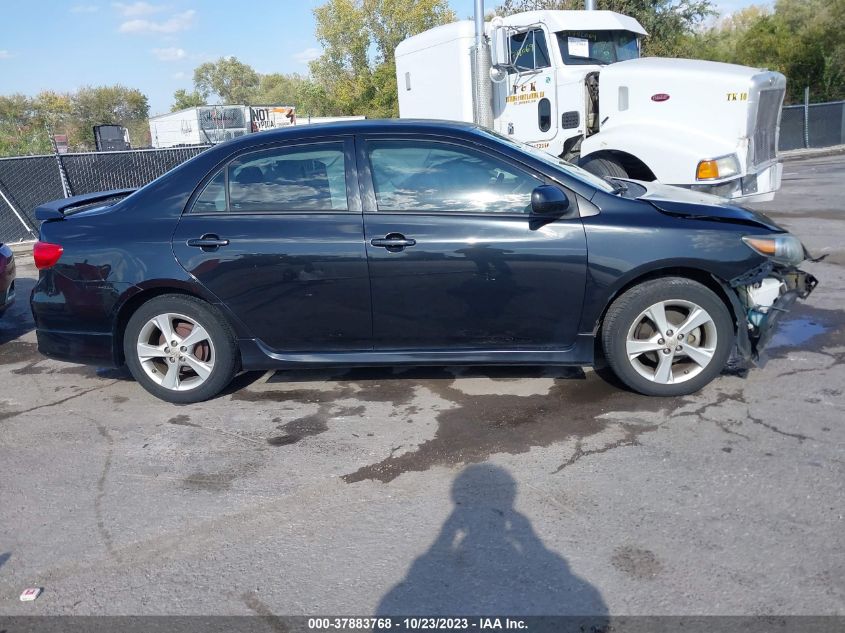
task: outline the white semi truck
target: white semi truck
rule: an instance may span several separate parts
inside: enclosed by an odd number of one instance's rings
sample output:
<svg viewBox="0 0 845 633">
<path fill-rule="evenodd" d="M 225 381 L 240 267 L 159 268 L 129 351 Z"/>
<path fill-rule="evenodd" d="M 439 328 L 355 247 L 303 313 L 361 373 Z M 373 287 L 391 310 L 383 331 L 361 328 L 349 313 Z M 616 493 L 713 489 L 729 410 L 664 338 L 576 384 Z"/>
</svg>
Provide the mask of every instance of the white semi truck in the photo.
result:
<svg viewBox="0 0 845 633">
<path fill-rule="evenodd" d="M 781 107 L 785 91 L 784 75 L 766 70 L 706 61 L 640 57 L 641 40 L 647 33 L 635 19 L 610 11 L 541 11 L 521 13 L 487 22 L 462 21 L 440 26 L 404 40 L 395 50 L 400 117 L 474 121 L 579 165 L 599 175 L 674 184 L 744 202 L 771 200 L 781 183 L 781 168 L 777 155 Z"/>
</svg>

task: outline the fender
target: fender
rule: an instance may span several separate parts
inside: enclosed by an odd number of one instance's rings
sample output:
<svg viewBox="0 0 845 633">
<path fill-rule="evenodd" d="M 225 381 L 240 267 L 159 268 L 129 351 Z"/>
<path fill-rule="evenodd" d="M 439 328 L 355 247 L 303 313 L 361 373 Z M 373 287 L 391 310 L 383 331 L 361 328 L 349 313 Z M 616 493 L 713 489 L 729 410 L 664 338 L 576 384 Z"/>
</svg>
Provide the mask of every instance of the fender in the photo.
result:
<svg viewBox="0 0 845 633">
<path fill-rule="evenodd" d="M 745 164 L 745 148 L 739 148 L 719 137 L 707 135 L 698 130 L 680 126 L 671 126 L 662 122 L 637 121 L 604 128 L 598 133 L 584 140 L 581 146 L 581 159 L 598 152 L 617 151 L 633 155 L 644 163 L 661 183 L 679 185 L 696 184 L 695 171 L 699 161 L 724 155 L 735 153 L 739 154 L 740 166 Z"/>
</svg>

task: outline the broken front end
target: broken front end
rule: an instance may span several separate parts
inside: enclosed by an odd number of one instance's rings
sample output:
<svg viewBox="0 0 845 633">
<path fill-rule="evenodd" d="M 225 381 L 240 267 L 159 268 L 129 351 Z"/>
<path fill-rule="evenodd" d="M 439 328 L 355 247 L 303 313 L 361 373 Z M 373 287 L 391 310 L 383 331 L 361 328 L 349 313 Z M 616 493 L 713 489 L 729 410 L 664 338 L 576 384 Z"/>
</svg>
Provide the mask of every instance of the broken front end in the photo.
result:
<svg viewBox="0 0 845 633">
<path fill-rule="evenodd" d="M 795 264 L 783 263 L 770 259 L 760 266 L 730 281 L 726 291 L 733 305 L 737 320 L 737 351 L 742 358 L 756 363 L 775 331 L 779 322 L 790 309 L 797 299 L 806 299 L 814 289 L 818 282 L 814 276 L 797 268 Z M 799 262 L 809 258 L 813 262 L 801 245 L 801 254 Z M 792 260 L 798 259 L 796 255 L 792 255 Z"/>
</svg>

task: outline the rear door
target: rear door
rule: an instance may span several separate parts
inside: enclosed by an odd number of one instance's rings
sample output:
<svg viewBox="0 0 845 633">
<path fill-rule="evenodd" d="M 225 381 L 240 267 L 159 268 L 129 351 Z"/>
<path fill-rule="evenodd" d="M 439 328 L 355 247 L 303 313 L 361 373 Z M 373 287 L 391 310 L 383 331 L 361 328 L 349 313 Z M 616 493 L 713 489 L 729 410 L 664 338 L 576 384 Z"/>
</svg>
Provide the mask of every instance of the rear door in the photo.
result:
<svg viewBox="0 0 845 633">
<path fill-rule="evenodd" d="M 531 191 L 546 182 L 541 175 L 487 148 L 442 137 L 371 136 L 360 139 L 358 146 L 359 173 L 362 181 L 366 246 L 370 269 L 373 306 L 373 339 L 376 350 L 501 349 L 565 349 L 575 342 L 584 294 L 586 267 L 586 238 L 577 211 L 571 219 L 539 218 L 530 214 Z M 574 205 L 576 194 L 568 192 Z"/>
<path fill-rule="evenodd" d="M 366 350 L 371 348 L 371 313 L 369 284 L 360 203 L 355 172 L 354 145 L 351 138 L 325 138 L 306 143 L 271 147 L 239 155 L 207 179 L 185 211 L 173 237 L 173 250 L 179 262 L 227 306 L 264 344 L 276 351 Z"/>
</svg>

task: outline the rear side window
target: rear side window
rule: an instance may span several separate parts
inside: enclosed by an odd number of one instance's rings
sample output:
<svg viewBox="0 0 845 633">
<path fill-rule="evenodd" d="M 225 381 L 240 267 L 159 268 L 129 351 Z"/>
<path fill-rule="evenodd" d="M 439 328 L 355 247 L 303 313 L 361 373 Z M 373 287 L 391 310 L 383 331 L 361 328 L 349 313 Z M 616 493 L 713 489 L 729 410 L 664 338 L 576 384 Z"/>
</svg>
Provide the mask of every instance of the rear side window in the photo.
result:
<svg viewBox="0 0 845 633">
<path fill-rule="evenodd" d="M 226 212 L 245 212 L 344 211 L 348 209 L 346 186 L 346 167 L 342 141 L 289 148 L 278 148 L 247 154 L 232 161 L 211 180 L 195 202 L 192 209 L 193 213 Z"/>
<path fill-rule="evenodd" d="M 209 181 L 201 194 L 195 201 L 192 211 L 198 213 L 226 212 L 227 208 L 226 188 L 225 177 L 225 170 L 221 170 L 213 179 Z"/>
</svg>

